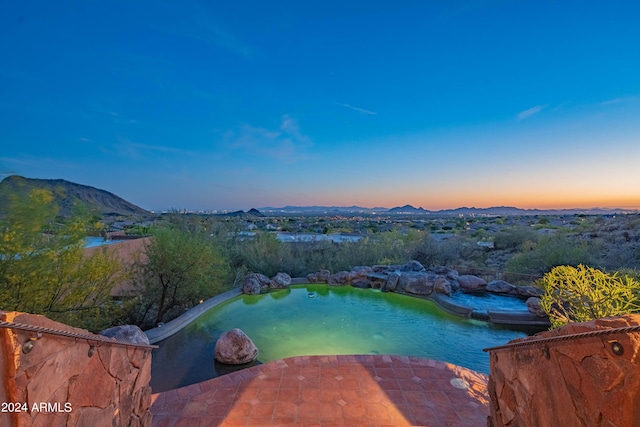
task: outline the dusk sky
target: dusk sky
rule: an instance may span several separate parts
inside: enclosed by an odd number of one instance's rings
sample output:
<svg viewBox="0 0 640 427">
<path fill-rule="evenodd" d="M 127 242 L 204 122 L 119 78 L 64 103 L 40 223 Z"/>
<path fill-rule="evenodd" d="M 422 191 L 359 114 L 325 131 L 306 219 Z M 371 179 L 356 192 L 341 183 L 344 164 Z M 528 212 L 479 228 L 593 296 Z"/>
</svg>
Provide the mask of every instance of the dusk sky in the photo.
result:
<svg viewBox="0 0 640 427">
<path fill-rule="evenodd" d="M 296 205 L 391 207 L 408 204 L 434 210 L 466 206 L 485 207 L 505 205 L 525 208 L 594 207 L 640 208 L 640 2 L 634 1 L 219 1 L 0 1 L 0 179 L 12 173 L 32 178 L 59 178 L 108 190 L 146 209 L 248 209 L 254 207 Z"/>
</svg>

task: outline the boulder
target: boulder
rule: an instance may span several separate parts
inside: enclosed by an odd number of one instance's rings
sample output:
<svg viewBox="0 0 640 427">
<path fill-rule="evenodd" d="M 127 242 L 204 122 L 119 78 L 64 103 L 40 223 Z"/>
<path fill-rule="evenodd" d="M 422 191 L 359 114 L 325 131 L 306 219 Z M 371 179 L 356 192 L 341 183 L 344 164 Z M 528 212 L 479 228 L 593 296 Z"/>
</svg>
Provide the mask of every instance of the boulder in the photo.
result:
<svg viewBox="0 0 640 427">
<path fill-rule="evenodd" d="M 350 276 L 349 272 L 345 271 L 340 271 L 338 272 L 333 274 L 329 276 L 328 281 L 327 283 L 332 286 L 340 286 L 348 284 Z"/>
<path fill-rule="evenodd" d="M 372 288 L 374 284 L 370 281 L 366 279 L 356 279 L 350 284 L 352 287 L 359 288 Z"/>
<path fill-rule="evenodd" d="M 381 290 L 384 292 L 395 291 L 397 287 L 400 276 L 401 275 L 396 272 L 391 272 L 386 276 L 386 280 L 384 282 L 381 287 Z"/>
<path fill-rule="evenodd" d="M 262 274 L 256 273 L 248 273 L 243 280 L 242 288 L 242 292 L 246 294 L 257 294 L 267 292 L 271 285 L 271 280 L 266 276 Z"/>
<path fill-rule="evenodd" d="M 327 283 L 331 274 L 329 270 L 324 269 L 320 269 L 316 274 L 317 280 L 317 282 L 322 282 Z"/>
<path fill-rule="evenodd" d="M 452 288 L 450 282 L 444 276 L 440 275 L 436 278 L 435 282 L 434 289 L 436 292 L 444 294 L 448 296 L 452 293 Z"/>
<path fill-rule="evenodd" d="M 355 266 L 357 267 L 353 267 L 351 271 L 354 276 L 361 278 L 365 277 L 368 273 L 372 272 L 372 268 L 368 266 Z"/>
<path fill-rule="evenodd" d="M 532 286 L 521 286 L 517 287 L 517 293 L 522 297 L 537 297 L 542 296 L 545 292 L 545 291 L 539 288 Z"/>
<path fill-rule="evenodd" d="M 395 270 L 395 268 L 392 268 L 388 265 L 375 265 L 371 267 L 373 273 L 385 273 L 389 271 L 390 270 Z"/>
<path fill-rule="evenodd" d="M 258 349 L 248 336 L 240 328 L 235 328 L 221 334 L 216 343 L 214 350 L 214 357 L 218 362 L 235 365 L 248 363 L 254 361 L 258 355 Z"/>
<path fill-rule="evenodd" d="M 538 317 L 542 318 L 547 317 L 547 313 L 544 310 L 541 305 L 541 299 L 536 297 L 530 297 L 526 300 L 526 304 L 528 308 L 529 312 L 530 312 Z"/>
<path fill-rule="evenodd" d="M 376 273 L 372 272 L 367 274 L 366 275 L 365 279 L 371 282 L 371 287 L 377 289 L 381 289 L 384 285 L 387 279 L 388 275 L 384 273 Z"/>
<path fill-rule="evenodd" d="M 307 279 L 309 283 L 314 283 L 318 282 L 318 280 L 317 273 L 307 274 L 306 279 Z"/>
<path fill-rule="evenodd" d="M 405 272 L 400 275 L 398 282 L 398 285 L 403 291 L 414 294 L 421 295 L 428 295 L 433 292 L 435 285 L 436 275 L 422 272 Z"/>
<path fill-rule="evenodd" d="M 415 260 L 412 260 L 399 267 L 400 272 L 422 272 L 426 271 L 426 270 L 423 265 L 419 262 Z"/>
<path fill-rule="evenodd" d="M 447 275 L 452 271 L 450 268 L 443 266 L 435 266 L 437 267 L 432 267 L 426 270 L 429 272 L 440 275 Z"/>
<path fill-rule="evenodd" d="M 270 280 L 270 288 L 275 289 L 281 289 L 288 288 L 290 285 L 292 280 L 290 275 L 286 273 L 279 272 Z"/>
<path fill-rule="evenodd" d="M 496 280 L 489 282 L 486 286 L 486 290 L 490 292 L 497 293 L 508 293 L 512 292 L 516 290 L 516 286 L 513 285 L 505 281 L 501 280 Z"/>
<path fill-rule="evenodd" d="M 483 279 L 479 277 L 472 275 L 460 275 L 457 277 L 457 281 L 459 284 L 462 291 L 469 292 L 481 292 L 485 291 L 485 289 L 487 282 Z"/>
<path fill-rule="evenodd" d="M 457 270 L 450 270 L 446 275 L 447 278 L 451 280 L 457 280 L 457 279 L 459 276 L 459 274 Z"/>
<path fill-rule="evenodd" d="M 109 328 L 102 331 L 98 334 L 108 337 L 114 338 L 119 341 L 123 341 L 128 342 L 135 344 L 144 344 L 148 345 L 150 344 L 149 340 L 147 336 L 138 326 L 132 325 L 123 325 Z"/>
</svg>

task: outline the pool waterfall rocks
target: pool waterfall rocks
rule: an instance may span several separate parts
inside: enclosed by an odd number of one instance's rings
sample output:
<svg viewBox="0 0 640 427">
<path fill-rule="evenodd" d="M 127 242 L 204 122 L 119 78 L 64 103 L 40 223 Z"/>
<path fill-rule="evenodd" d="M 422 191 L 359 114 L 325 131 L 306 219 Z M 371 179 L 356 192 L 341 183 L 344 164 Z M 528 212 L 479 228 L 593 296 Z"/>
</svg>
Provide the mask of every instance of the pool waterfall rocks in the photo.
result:
<svg viewBox="0 0 640 427">
<path fill-rule="evenodd" d="M 358 267 L 351 271 L 332 274 L 322 271 L 305 278 L 291 279 L 285 273 L 271 279 L 259 274 L 248 274 L 243 286 L 208 300 L 176 319 L 146 332 L 152 343 L 158 343 L 160 348 L 154 351 L 152 385 L 155 391 L 166 390 L 201 381 L 252 365 L 235 367 L 214 362 L 213 351 L 218 335 L 227 330 L 239 327 L 255 342 L 259 350 L 257 364 L 293 356 L 352 354 L 393 354 L 422 357 L 446 361 L 485 373 L 489 372 L 489 360 L 482 350 L 545 329 L 549 325 L 528 310 L 522 296 L 485 292 L 475 289 L 475 294 L 466 293 L 447 278 L 451 293 L 435 292 L 436 288 L 447 290 L 442 281 L 436 287 L 437 277 L 456 276 L 450 271 L 445 274 L 419 270 L 414 261 L 403 266 Z M 421 292 L 433 284 L 431 293 L 411 294 L 407 289 Z M 385 289 L 389 275 L 396 285 L 394 289 Z M 319 276 L 324 282 L 310 283 Z"/>
</svg>

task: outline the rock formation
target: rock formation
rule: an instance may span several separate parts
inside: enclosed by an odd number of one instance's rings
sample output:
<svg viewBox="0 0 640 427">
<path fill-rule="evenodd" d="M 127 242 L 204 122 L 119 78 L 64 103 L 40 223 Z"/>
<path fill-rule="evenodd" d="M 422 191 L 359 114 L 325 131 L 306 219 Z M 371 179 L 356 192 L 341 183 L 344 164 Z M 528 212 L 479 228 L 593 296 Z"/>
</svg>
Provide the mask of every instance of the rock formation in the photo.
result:
<svg viewBox="0 0 640 427">
<path fill-rule="evenodd" d="M 248 363 L 254 361 L 258 355 L 258 349 L 249 337 L 239 328 L 235 328 L 221 334 L 216 343 L 214 350 L 214 356 L 216 360 L 222 363 L 235 365 Z"/>
<path fill-rule="evenodd" d="M 419 261 L 413 260 L 401 265 L 390 265 L 358 266 L 349 271 L 340 271 L 333 274 L 328 270 L 320 270 L 305 277 L 309 283 L 327 283 L 331 286 L 339 286 L 350 285 L 356 288 L 368 288 L 379 289 L 383 292 L 397 292 L 425 297 L 435 301 L 442 309 L 457 315 L 501 324 L 524 325 L 544 327 L 549 325 L 547 316 L 534 299 L 528 303 L 528 310 L 515 311 L 495 310 L 489 312 L 458 304 L 454 301 L 445 297 L 455 292 L 462 292 L 476 294 L 491 293 L 525 299 L 542 295 L 545 291 L 531 286 L 515 286 L 503 280 L 497 280 L 487 283 L 483 278 L 473 275 L 460 275 L 457 271 L 443 266 L 426 268 Z M 252 273 L 247 275 L 243 283 L 243 292 L 251 294 L 263 293 L 276 288 L 287 287 L 293 279 L 283 273 L 279 273 L 272 280 L 261 274 Z M 295 279 L 295 283 L 305 283 L 303 279 Z"/>
<path fill-rule="evenodd" d="M 290 285 L 292 280 L 289 274 L 281 272 L 279 272 L 272 278 L 270 282 L 269 287 L 273 289 L 279 289 L 288 288 Z"/>
</svg>

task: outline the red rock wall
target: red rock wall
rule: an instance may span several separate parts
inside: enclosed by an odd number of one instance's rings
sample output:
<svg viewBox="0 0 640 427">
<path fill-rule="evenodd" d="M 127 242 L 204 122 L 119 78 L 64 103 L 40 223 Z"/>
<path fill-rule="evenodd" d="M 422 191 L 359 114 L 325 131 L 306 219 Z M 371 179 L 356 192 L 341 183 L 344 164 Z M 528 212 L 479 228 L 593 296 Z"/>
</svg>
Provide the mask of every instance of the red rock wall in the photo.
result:
<svg viewBox="0 0 640 427">
<path fill-rule="evenodd" d="M 569 340 L 491 351 L 491 373 L 488 386 L 491 402 L 491 413 L 488 425 L 493 427 L 564 426 L 640 427 L 640 333 L 616 334 Z M 640 325 L 640 315 L 624 316 L 568 325 L 559 329 L 539 334 L 535 338 L 574 334 L 603 329 Z M 623 354 L 615 354 L 612 346 L 616 343 L 622 346 Z"/>
<path fill-rule="evenodd" d="M 70 426 L 151 426 L 151 390 L 149 386 L 151 370 L 151 352 L 147 349 L 93 342 L 43 333 L 41 338 L 34 341 L 33 349 L 27 355 L 23 351 L 23 343 L 36 336 L 35 332 L 24 331 L 8 328 L 0 328 L 1 362 L 1 378 L 0 398 L 6 411 L 0 412 L 0 426 L 40 426 L 45 427 Z M 46 327 L 59 330 L 88 334 L 86 330 L 71 327 L 40 316 L 21 313 L 0 311 L 0 320 Z M 95 345 L 95 352 L 90 356 L 90 345 Z"/>
</svg>

